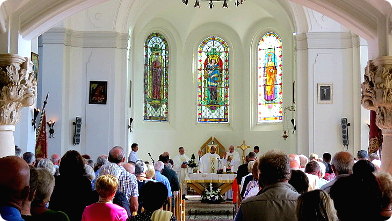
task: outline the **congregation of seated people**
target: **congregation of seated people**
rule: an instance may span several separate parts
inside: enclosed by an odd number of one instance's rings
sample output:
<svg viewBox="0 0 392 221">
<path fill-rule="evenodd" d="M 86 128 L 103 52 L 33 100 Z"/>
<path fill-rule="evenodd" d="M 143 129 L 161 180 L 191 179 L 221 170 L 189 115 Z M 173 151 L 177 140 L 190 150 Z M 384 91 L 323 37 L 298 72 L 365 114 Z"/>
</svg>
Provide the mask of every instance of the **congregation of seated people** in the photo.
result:
<svg viewBox="0 0 392 221">
<path fill-rule="evenodd" d="M 164 210 L 165 204 L 171 201 L 182 184 L 176 160 L 170 162 L 169 153 L 165 152 L 159 156 L 159 160 L 154 162 L 142 161 L 137 158 L 138 144 L 133 144 L 131 155 L 127 158 L 122 147 L 116 146 L 111 149 L 108 154 L 99 156 L 95 162 L 87 155 L 82 155 L 76 150 L 67 151 L 62 157 L 55 153 L 47 159 L 36 159 L 33 153 L 27 152 L 22 155 L 20 149 L 16 151 L 17 155 L 0 158 L 0 167 L 7 169 L 0 170 L 0 215 L 5 220 L 14 221 L 44 221 L 48 220 L 73 221 L 108 221 L 113 220 L 124 221 L 135 220 L 170 221 L 177 220 L 172 212 Z M 276 150 L 271 150 L 262 155 L 251 152 L 247 155 L 245 164 L 239 165 L 235 184 L 238 184 L 241 203 L 235 216 L 235 221 L 248 220 L 282 220 L 313 221 L 388 220 L 392 214 L 392 176 L 385 172 L 380 172 L 381 162 L 377 154 L 369 154 L 363 150 L 359 151 L 355 159 L 349 152 L 342 151 L 334 154 L 324 153 L 320 159 L 317 154 L 312 154 L 307 157 L 303 155 L 289 154 Z"/>
</svg>

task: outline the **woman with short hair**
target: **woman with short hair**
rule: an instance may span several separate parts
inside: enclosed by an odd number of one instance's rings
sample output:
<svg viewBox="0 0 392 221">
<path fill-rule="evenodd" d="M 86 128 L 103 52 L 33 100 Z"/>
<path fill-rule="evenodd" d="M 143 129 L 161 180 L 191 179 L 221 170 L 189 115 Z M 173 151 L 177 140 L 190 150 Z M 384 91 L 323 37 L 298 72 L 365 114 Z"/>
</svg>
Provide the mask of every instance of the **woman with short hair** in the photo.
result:
<svg viewBox="0 0 392 221">
<path fill-rule="evenodd" d="M 125 221 L 128 219 L 128 215 L 126 211 L 123 207 L 113 204 L 113 199 L 116 193 L 118 186 L 118 180 L 115 176 L 111 175 L 101 175 L 97 180 L 95 184 L 96 190 L 99 195 L 99 200 L 98 202 L 86 207 L 83 213 L 82 217 L 82 221 Z"/>
<path fill-rule="evenodd" d="M 55 181 L 54 176 L 47 169 L 43 168 L 36 169 L 37 175 L 37 186 L 35 191 L 35 195 L 31 205 L 31 213 L 33 217 L 33 220 L 46 221 L 50 221 L 54 220 L 59 221 L 69 221 L 68 216 L 64 212 L 51 210 L 47 209 L 46 205 L 50 200 L 54 187 Z"/>
</svg>

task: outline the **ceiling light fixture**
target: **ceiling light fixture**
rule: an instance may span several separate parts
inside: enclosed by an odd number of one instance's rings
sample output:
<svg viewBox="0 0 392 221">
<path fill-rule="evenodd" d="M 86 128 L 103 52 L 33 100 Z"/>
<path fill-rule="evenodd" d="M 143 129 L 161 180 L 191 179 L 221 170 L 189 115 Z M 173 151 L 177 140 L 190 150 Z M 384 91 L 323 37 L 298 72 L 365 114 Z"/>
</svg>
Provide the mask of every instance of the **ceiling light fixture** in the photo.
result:
<svg viewBox="0 0 392 221">
<path fill-rule="evenodd" d="M 228 8 L 228 1 L 234 1 L 234 5 L 238 7 L 239 5 L 244 3 L 247 0 L 195 0 L 194 7 L 196 8 L 200 8 L 200 1 L 209 1 L 208 6 L 211 10 L 214 6 L 214 2 L 223 2 L 222 8 Z M 182 4 L 183 3 L 186 5 L 188 5 L 189 1 L 190 0 L 182 0 Z"/>
</svg>

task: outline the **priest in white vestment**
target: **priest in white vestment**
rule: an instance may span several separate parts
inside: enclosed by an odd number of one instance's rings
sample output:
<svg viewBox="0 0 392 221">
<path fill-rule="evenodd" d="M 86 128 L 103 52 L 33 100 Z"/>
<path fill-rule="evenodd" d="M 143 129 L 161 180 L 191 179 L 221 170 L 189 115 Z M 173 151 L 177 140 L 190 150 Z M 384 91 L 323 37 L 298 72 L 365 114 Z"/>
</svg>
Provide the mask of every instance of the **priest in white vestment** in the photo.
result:
<svg viewBox="0 0 392 221">
<path fill-rule="evenodd" d="M 234 152 L 234 147 L 232 144 L 229 148 L 229 151 L 225 153 L 224 160 L 224 166 L 226 166 L 226 168 L 231 168 L 231 172 L 237 172 L 237 170 L 241 162 L 239 153 L 235 151 Z"/>
<path fill-rule="evenodd" d="M 210 152 L 211 153 L 207 153 L 201 157 L 199 163 L 200 167 L 200 171 L 203 173 L 217 173 L 218 169 L 220 169 L 220 156 L 214 152 L 216 152 L 216 147 L 214 146 L 212 146 Z M 199 156 L 201 156 L 201 151 L 199 151 Z"/>
<path fill-rule="evenodd" d="M 184 182 L 187 172 L 187 164 L 190 159 L 189 157 L 185 155 L 185 151 L 183 147 L 180 147 L 179 150 L 179 155 L 175 156 L 173 160 L 174 165 L 173 166 L 173 170 L 177 173 L 181 187 L 183 191 L 183 195 L 187 193 L 187 184 L 185 183 Z"/>
</svg>

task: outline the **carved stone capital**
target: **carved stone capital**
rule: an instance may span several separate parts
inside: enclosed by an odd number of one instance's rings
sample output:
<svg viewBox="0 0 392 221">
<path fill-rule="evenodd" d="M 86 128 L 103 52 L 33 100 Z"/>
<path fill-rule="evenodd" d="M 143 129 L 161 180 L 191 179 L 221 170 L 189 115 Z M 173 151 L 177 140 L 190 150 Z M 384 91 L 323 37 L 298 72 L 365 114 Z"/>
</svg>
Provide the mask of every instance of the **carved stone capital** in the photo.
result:
<svg viewBox="0 0 392 221">
<path fill-rule="evenodd" d="M 34 104 L 36 98 L 37 82 L 32 71 L 32 63 L 29 58 L 25 57 L 25 58 L 15 54 L 0 54 L 0 125 L 16 125 L 20 118 L 20 110 L 24 107 L 30 106 Z"/>
</svg>

